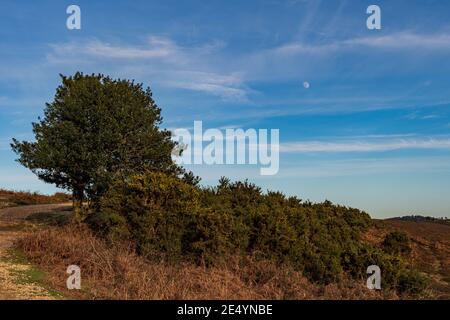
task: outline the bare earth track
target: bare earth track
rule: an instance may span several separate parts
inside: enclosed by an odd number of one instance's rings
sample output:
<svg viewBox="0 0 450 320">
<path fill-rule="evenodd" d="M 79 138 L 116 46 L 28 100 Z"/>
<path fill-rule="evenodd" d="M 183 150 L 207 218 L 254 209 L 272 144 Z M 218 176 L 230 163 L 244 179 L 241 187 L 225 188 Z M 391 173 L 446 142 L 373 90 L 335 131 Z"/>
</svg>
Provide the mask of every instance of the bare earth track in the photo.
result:
<svg viewBox="0 0 450 320">
<path fill-rule="evenodd" d="M 15 240 L 21 236 L 25 231 L 27 223 L 24 219 L 33 214 L 51 212 L 55 210 L 66 208 L 72 204 L 64 204 L 32 205 L 16 207 L 11 207 L 0 209 L 0 300 L 54 299 L 54 297 L 49 290 L 34 282 L 27 279 L 27 275 L 33 272 L 32 266 L 20 260 L 10 258 L 11 253 L 10 250 Z"/>
</svg>

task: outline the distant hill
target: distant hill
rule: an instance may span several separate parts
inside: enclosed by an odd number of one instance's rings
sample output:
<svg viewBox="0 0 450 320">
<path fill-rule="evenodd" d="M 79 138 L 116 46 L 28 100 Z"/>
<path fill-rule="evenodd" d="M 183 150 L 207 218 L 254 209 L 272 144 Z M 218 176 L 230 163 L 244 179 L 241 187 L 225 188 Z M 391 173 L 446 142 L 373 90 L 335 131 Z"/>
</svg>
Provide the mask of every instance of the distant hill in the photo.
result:
<svg viewBox="0 0 450 320">
<path fill-rule="evenodd" d="M 56 193 L 52 195 L 45 195 L 35 192 L 17 191 L 1 189 L 0 187 L 0 209 L 9 207 L 13 207 L 27 205 L 50 204 L 62 203 L 71 201 L 71 196 L 65 193 Z"/>
<path fill-rule="evenodd" d="M 449 224 L 450 226 L 450 219 L 445 217 L 446 218 L 439 218 L 427 216 L 417 215 L 407 215 L 409 216 L 396 217 L 385 220 L 398 220 L 403 221 L 422 222 L 429 222 L 436 223 Z"/>
</svg>

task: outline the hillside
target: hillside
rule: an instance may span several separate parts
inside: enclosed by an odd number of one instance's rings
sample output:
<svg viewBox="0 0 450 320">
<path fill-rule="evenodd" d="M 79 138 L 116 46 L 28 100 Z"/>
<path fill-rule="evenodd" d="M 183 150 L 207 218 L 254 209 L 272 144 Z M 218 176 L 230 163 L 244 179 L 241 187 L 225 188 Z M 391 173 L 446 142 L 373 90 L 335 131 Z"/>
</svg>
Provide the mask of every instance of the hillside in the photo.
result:
<svg viewBox="0 0 450 320">
<path fill-rule="evenodd" d="M 68 207 L 63 204 L 52 205 L 31 205 L 0 209 L 0 299 L 152 299 L 302 299 L 370 299 L 397 298 L 390 291 L 384 295 L 379 292 L 368 291 L 363 282 L 348 279 L 339 285 L 331 284 L 324 286 L 313 284 L 300 273 L 288 267 L 275 264 L 269 261 L 257 261 L 250 257 L 242 259 L 234 257 L 224 266 L 208 268 L 190 263 L 182 263 L 176 266 L 168 263 L 147 261 L 124 248 L 107 245 L 82 226 L 66 225 L 60 221 L 66 221 L 70 212 Z M 83 290 L 74 292 L 67 290 L 65 268 L 74 261 L 79 261 L 83 267 Z"/>
<path fill-rule="evenodd" d="M 71 202 L 71 196 L 67 194 L 63 193 L 56 193 L 52 195 L 45 195 L 35 192 L 18 191 L 10 190 L 0 189 L 0 209 L 4 208 L 20 206 L 29 205 L 35 205 L 42 204 L 40 205 L 49 204 L 54 204 L 66 202 Z"/>
<path fill-rule="evenodd" d="M 410 216 L 406 216 L 391 218 L 386 220 L 395 220 L 415 222 L 423 222 L 438 223 L 450 225 L 450 219 L 446 218 L 437 218 L 428 216 L 416 215 L 408 215 Z"/>
<path fill-rule="evenodd" d="M 410 260 L 413 266 L 425 274 L 431 279 L 430 286 L 435 293 L 435 298 L 440 299 L 450 299 L 450 224 L 422 221 L 418 222 L 404 220 L 406 219 L 394 218 L 396 219 L 376 220 L 375 227 L 371 228 L 365 235 L 365 239 L 375 244 L 380 246 L 384 238 L 387 233 L 395 230 L 406 232 L 411 240 L 411 246 L 412 250 Z"/>
<path fill-rule="evenodd" d="M 343 277 L 339 280 L 326 282 L 317 281 L 307 273 L 286 260 L 278 260 L 268 256 L 260 256 L 262 251 L 240 255 L 236 253 L 228 255 L 228 261 L 207 265 L 204 260 L 199 263 L 189 259 L 176 260 L 176 264 L 146 258 L 128 246 L 132 243 L 110 242 L 97 236 L 85 225 L 69 223 L 72 217 L 71 203 L 56 204 L 12 205 L 0 209 L 0 297 L 13 299 L 58 298 L 51 292 L 60 292 L 65 296 L 84 299 L 96 298 L 109 299 L 339 299 L 450 299 L 450 225 L 430 219 L 415 220 L 398 218 L 367 221 L 369 227 L 362 235 L 360 245 L 367 244 L 379 252 L 385 251 L 387 235 L 399 230 L 408 240 L 408 254 L 404 257 L 409 266 L 427 276 L 430 281 L 426 291 L 421 295 L 400 294 L 394 290 L 372 291 L 365 287 L 366 273 L 351 278 L 351 273 L 340 273 Z M 306 216 L 313 221 L 317 232 L 311 233 L 318 246 L 325 238 L 329 241 L 319 256 L 310 256 L 327 267 L 327 258 L 344 235 L 359 228 L 344 225 L 341 214 L 352 222 L 366 215 L 343 207 L 335 206 L 328 202 L 321 204 L 306 203 L 299 207 L 297 202 L 283 199 L 280 194 L 261 195 L 252 186 L 237 184 L 238 192 L 234 194 L 242 205 L 245 193 L 253 191 L 252 199 L 277 200 L 278 207 L 272 207 L 272 213 L 260 218 L 267 224 L 283 203 L 286 208 L 308 209 Z M 74 261 L 79 261 L 85 270 L 83 281 L 90 288 L 79 293 L 69 292 L 65 287 L 66 274 L 62 271 Z M 30 193 L 4 192 L 10 199 L 27 198 L 32 202 L 37 200 Z M 57 201 L 54 196 L 36 196 L 40 203 Z M 208 190 L 205 196 L 220 200 L 224 196 Z M 382 267 L 382 278 L 393 276 L 394 268 L 388 273 Z M 347 268 L 355 268 L 361 262 L 350 260 Z M 319 228 L 320 221 L 325 221 L 328 228 Z M 356 245 L 360 242 L 356 238 L 349 243 Z M 227 190 L 226 196 L 230 198 L 232 189 Z M 284 252 L 282 258 L 288 258 L 288 252 Z M 264 210 L 264 205 L 253 214 Z M 362 264 L 366 265 L 368 261 L 363 259 Z M 334 228 L 341 223 L 341 229 Z M 108 203 L 116 203 L 109 198 Z M 331 225 L 333 237 L 329 233 Z M 294 243 L 285 248 L 293 248 Z"/>
<path fill-rule="evenodd" d="M 281 268 L 270 263 L 251 261 L 234 261 L 229 266 L 208 269 L 190 264 L 184 264 L 176 268 L 170 265 L 148 263 L 131 254 L 121 253 L 115 258 L 115 249 L 106 247 L 86 230 L 75 230 L 55 224 L 64 212 L 44 210 L 44 206 L 26 206 L 2 210 L 0 237 L 8 240 L 9 247 L 18 240 L 29 237 L 42 242 L 43 246 L 30 247 L 26 255 L 33 263 L 21 261 L 20 268 L 35 268 L 45 271 L 38 282 L 31 281 L 29 285 L 36 292 L 36 286 L 44 286 L 75 298 L 90 298 L 92 294 L 104 298 L 124 299 L 130 290 L 139 290 L 138 298 L 151 299 L 171 299 L 175 298 L 202 299 L 283 299 L 289 297 L 295 299 L 394 299 L 400 298 L 390 291 L 383 294 L 367 290 L 361 281 L 348 280 L 339 285 L 320 286 L 311 283 L 299 273 L 287 268 Z M 391 220 L 385 221 L 375 220 L 376 226 L 370 229 L 364 236 L 364 240 L 379 245 L 387 233 L 393 230 L 406 231 L 412 240 L 412 264 L 432 279 L 429 297 L 435 299 L 449 299 L 450 288 L 449 284 L 450 228 L 444 225 L 429 223 L 417 223 Z M 83 280 L 91 285 L 90 291 L 73 296 L 73 292 L 68 292 L 64 286 L 66 275 L 61 271 L 70 260 L 81 256 L 96 262 L 89 267 L 98 270 L 103 269 L 102 259 L 107 259 L 115 269 L 111 274 L 104 275 L 105 279 L 89 275 Z M 35 293 L 28 293 L 20 281 L 15 281 L 11 269 L 14 265 L 7 260 L 2 265 L 8 273 L 8 277 L 0 277 L 0 287 L 8 287 L 10 292 L 22 292 L 15 297 L 27 299 L 36 297 Z M 85 242 L 88 238 L 92 246 L 91 250 L 74 251 L 73 244 Z M 150 287 L 142 284 L 142 279 L 150 276 L 151 270 L 153 281 Z M 124 280 L 116 283 L 113 289 L 106 279 L 112 277 Z M 61 252 L 75 251 L 73 256 L 62 257 Z M 114 289 L 121 291 L 114 295 L 107 294 Z M 26 230 L 35 230 L 29 235 Z M 116 270 L 124 270 L 124 275 Z M 29 219 L 35 215 L 37 219 Z M 47 264 L 47 259 L 53 262 Z M 60 207 L 54 205 L 55 210 Z M 24 222 L 27 227 L 23 228 Z"/>
</svg>

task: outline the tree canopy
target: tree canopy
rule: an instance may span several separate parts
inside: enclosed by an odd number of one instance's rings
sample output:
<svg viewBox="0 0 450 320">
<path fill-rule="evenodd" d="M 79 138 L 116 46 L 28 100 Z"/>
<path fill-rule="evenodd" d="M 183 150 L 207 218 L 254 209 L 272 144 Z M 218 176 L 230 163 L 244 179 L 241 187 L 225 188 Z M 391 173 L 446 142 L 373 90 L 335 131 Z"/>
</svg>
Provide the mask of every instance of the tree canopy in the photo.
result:
<svg viewBox="0 0 450 320">
<path fill-rule="evenodd" d="M 32 124 L 35 137 L 35 142 L 13 140 L 11 145 L 14 152 L 19 156 L 18 161 L 33 172 L 44 181 L 72 191 L 76 201 L 80 206 L 84 198 L 97 199 L 106 191 L 115 174 L 126 176 L 144 168 L 177 175 L 183 173 L 183 169 L 179 167 L 172 161 L 171 152 L 176 143 L 171 140 L 171 133 L 159 127 L 162 121 L 161 110 L 153 100 L 151 90 L 128 80 L 114 79 L 100 74 L 87 75 L 77 73 L 71 77 L 61 76 L 62 83 L 57 89 L 53 102 L 47 103 L 43 118 Z"/>
</svg>

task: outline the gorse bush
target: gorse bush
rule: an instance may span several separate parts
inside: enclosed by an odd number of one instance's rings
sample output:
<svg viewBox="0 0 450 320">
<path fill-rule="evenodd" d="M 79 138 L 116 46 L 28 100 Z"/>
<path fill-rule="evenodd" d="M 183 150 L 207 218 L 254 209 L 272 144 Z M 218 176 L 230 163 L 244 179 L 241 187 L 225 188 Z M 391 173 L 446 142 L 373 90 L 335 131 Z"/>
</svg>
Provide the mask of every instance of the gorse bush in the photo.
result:
<svg viewBox="0 0 450 320">
<path fill-rule="evenodd" d="M 113 186 L 100 202 L 100 213 L 94 215 L 88 220 L 92 226 L 112 239 L 128 239 L 134 241 L 139 253 L 148 255 L 163 252 L 173 256 L 180 256 L 185 249 L 186 230 L 195 220 L 193 216 L 199 212 L 199 190 L 177 178 L 160 173 L 145 173 L 134 176 L 127 180 L 118 179 Z"/>
<path fill-rule="evenodd" d="M 200 299 L 241 300 L 282 299 L 378 299 L 395 296 L 394 292 L 368 291 L 364 282 L 346 279 L 338 285 L 333 283 L 326 286 L 311 283 L 302 274 L 288 265 L 246 256 L 233 255 L 223 264 L 206 268 L 188 262 L 176 263 L 169 263 L 162 261 L 150 261 L 139 255 L 131 248 L 118 242 L 111 244 L 96 236 L 82 224 L 70 224 L 60 228 L 49 228 L 29 233 L 17 243 L 28 259 L 46 272 L 46 283 L 69 298 L 84 299 L 130 299 L 134 300 L 163 299 L 189 300 Z M 82 269 L 82 290 L 68 290 L 66 286 L 67 276 L 65 272 L 67 266 L 75 263 Z"/>
<path fill-rule="evenodd" d="M 89 222 L 93 228 L 111 240 L 127 240 L 134 244 L 138 253 L 149 258 L 160 257 L 171 259 L 188 260 L 209 265 L 222 263 L 229 257 L 237 254 L 243 256 L 251 255 L 262 260 L 288 264 L 313 281 L 325 284 L 338 281 L 347 273 L 356 278 L 366 278 L 366 267 L 372 264 L 379 265 L 383 272 L 383 285 L 387 288 L 395 288 L 402 273 L 404 263 L 401 258 L 360 242 L 360 236 L 371 224 L 370 216 L 359 210 L 335 205 L 328 201 L 314 204 L 276 192 L 263 193 L 259 187 L 246 181 L 232 183 L 227 179 L 220 179 L 218 187 L 202 189 L 187 183 L 176 177 L 157 172 L 148 171 L 125 179 L 118 179 L 102 199 L 98 210 L 90 216 Z"/>
<path fill-rule="evenodd" d="M 405 264 L 401 257 L 385 253 L 383 250 L 364 243 L 357 243 L 353 249 L 345 253 L 344 264 L 344 270 L 346 271 L 355 278 L 367 278 L 366 270 L 369 265 L 376 265 L 380 267 L 382 273 L 381 276 L 381 286 L 385 289 L 396 289 L 398 278 L 401 274 Z"/>
<path fill-rule="evenodd" d="M 413 270 L 405 270 L 399 275 L 397 288 L 399 292 L 404 293 L 411 295 L 420 295 L 427 287 L 427 279 L 421 274 L 417 271 Z"/>
<path fill-rule="evenodd" d="M 383 247 L 386 252 L 397 254 L 408 254 L 411 252 L 410 241 L 408 235 L 404 232 L 396 231 L 395 231 L 388 233 L 385 237 L 383 243 Z"/>
<path fill-rule="evenodd" d="M 294 197 L 286 197 L 282 194 L 277 192 L 270 192 L 264 195 L 260 188 L 248 182 L 240 182 L 230 183 L 227 179 L 222 179 L 217 187 L 208 189 L 203 192 L 203 205 L 213 208 L 215 212 L 230 216 L 235 222 L 235 227 L 233 240 L 237 241 L 237 249 L 244 253 L 252 253 L 257 252 L 262 258 L 276 260 L 290 263 L 300 269 L 311 279 L 323 282 L 330 282 L 338 279 L 343 270 L 341 258 L 343 253 L 358 239 L 360 232 L 370 225 L 370 217 L 366 214 L 357 210 L 334 205 L 328 201 L 321 204 L 305 203 Z"/>
</svg>

